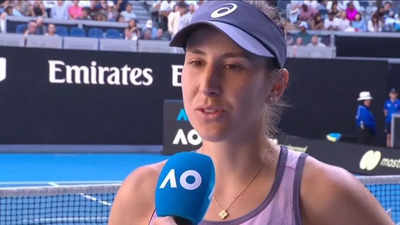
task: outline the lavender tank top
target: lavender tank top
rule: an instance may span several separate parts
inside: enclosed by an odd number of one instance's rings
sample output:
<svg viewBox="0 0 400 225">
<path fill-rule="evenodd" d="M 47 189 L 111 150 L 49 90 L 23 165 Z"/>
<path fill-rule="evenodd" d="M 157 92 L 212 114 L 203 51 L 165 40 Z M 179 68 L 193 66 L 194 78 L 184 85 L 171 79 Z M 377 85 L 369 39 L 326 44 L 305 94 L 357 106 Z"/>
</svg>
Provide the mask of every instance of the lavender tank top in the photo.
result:
<svg viewBox="0 0 400 225">
<path fill-rule="evenodd" d="M 302 225 L 300 206 L 300 189 L 304 165 L 307 154 L 289 150 L 285 147 L 281 147 L 276 174 L 275 180 L 269 193 L 262 203 L 258 207 L 241 217 L 232 220 L 222 221 L 208 221 L 204 220 L 198 225 Z M 152 221 L 158 216 L 154 212 L 149 224 L 152 225 Z"/>
</svg>

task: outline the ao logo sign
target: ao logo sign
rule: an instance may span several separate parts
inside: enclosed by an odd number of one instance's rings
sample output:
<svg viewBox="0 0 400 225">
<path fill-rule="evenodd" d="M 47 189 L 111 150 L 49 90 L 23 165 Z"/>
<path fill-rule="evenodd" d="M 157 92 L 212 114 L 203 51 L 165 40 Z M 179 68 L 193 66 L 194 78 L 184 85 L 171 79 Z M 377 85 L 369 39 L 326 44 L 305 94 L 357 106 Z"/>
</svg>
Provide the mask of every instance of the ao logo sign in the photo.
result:
<svg viewBox="0 0 400 225">
<path fill-rule="evenodd" d="M 381 152 L 379 151 L 370 150 L 366 152 L 362 157 L 359 164 L 360 168 L 360 169 L 370 171 L 375 169 L 379 164 L 381 160 L 382 156 Z"/>
<path fill-rule="evenodd" d="M 6 79 L 6 58 L 2 57 L 0 57 L 0 82 Z"/>
<path fill-rule="evenodd" d="M 196 130 L 195 129 L 191 129 L 186 135 L 183 129 L 178 129 L 178 130 L 172 143 L 175 145 L 180 145 L 178 144 L 186 145 L 190 144 L 193 145 L 197 145 L 201 144 L 202 140 L 200 136 Z M 176 121 L 180 121 L 189 122 L 187 115 L 184 109 L 181 109 L 177 117 Z"/>
<path fill-rule="evenodd" d="M 180 184 L 184 189 L 189 190 L 194 190 L 198 188 L 201 184 L 202 180 L 201 176 L 197 171 L 193 170 L 188 170 L 181 174 L 181 175 L 179 179 Z M 169 182 L 169 188 L 177 188 L 177 184 L 176 180 L 175 169 L 171 169 L 168 173 L 167 175 L 162 182 L 159 188 L 164 189 L 167 185 Z M 190 183 L 188 180 L 189 176 L 195 178 L 193 179 L 194 181 Z"/>
</svg>

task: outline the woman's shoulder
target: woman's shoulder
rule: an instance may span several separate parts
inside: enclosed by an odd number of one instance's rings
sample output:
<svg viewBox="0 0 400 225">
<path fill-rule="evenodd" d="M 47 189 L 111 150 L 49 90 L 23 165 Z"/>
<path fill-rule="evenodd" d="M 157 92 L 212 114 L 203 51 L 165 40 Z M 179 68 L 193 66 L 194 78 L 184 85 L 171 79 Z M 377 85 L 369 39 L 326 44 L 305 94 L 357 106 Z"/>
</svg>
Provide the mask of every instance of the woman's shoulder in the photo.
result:
<svg viewBox="0 0 400 225">
<path fill-rule="evenodd" d="M 155 207 L 154 202 L 155 195 L 154 195 L 159 174 L 165 163 L 164 161 L 159 163 L 143 166 L 136 169 L 132 172 L 129 175 L 124 181 L 119 189 L 114 201 L 112 210 L 111 211 L 109 224 L 116 224 L 121 225 L 128 224 L 144 224 L 149 221 L 153 213 Z M 138 222 L 134 223 L 132 221 Z"/>
<path fill-rule="evenodd" d="M 369 191 L 350 173 L 344 169 L 324 163 L 312 157 L 307 157 L 303 173 L 301 188 L 301 200 L 303 208 L 303 221 L 307 221 L 303 224 L 331 224 L 326 221 L 336 221 L 336 224 L 390 224 L 386 213 Z"/>
</svg>

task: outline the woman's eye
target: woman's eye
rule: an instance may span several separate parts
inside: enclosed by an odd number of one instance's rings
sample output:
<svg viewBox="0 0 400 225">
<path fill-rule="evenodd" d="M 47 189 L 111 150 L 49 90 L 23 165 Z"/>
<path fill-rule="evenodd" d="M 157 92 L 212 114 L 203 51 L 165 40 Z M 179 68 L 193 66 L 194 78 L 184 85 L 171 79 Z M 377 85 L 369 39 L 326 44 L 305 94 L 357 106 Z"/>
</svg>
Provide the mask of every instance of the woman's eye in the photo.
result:
<svg viewBox="0 0 400 225">
<path fill-rule="evenodd" d="M 238 64 L 227 64 L 223 67 L 227 70 L 240 71 L 244 68 L 240 65 Z"/>
<path fill-rule="evenodd" d="M 189 64 L 193 66 L 197 67 L 202 65 L 202 61 L 198 60 L 193 60 L 189 61 Z"/>
</svg>

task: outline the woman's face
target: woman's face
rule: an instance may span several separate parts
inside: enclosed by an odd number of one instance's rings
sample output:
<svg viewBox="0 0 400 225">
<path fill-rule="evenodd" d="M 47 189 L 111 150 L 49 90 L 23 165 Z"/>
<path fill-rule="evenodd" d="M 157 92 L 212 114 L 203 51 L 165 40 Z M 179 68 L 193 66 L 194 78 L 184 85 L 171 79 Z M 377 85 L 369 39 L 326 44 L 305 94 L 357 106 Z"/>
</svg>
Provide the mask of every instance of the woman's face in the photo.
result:
<svg viewBox="0 0 400 225">
<path fill-rule="evenodd" d="M 203 139 L 215 142 L 225 140 L 228 138 L 236 140 L 253 135 L 257 127 L 262 128 L 262 118 L 264 110 L 264 104 L 271 91 L 272 85 L 268 82 L 265 58 L 260 57 L 250 54 L 241 48 L 224 34 L 210 27 L 202 27 L 192 33 L 187 43 L 185 59 L 182 80 L 182 89 L 185 108 L 191 123 Z"/>
<path fill-rule="evenodd" d="M 129 25 L 131 28 L 136 27 L 136 23 L 135 20 L 130 20 L 129 23 Z"/>
<path fill-rule="evenodd" d="M 357 21 L 360 21 L 361 20 L 361 16 L 358 12 L 355 17 L 356 22 Z"/>
</svg>

